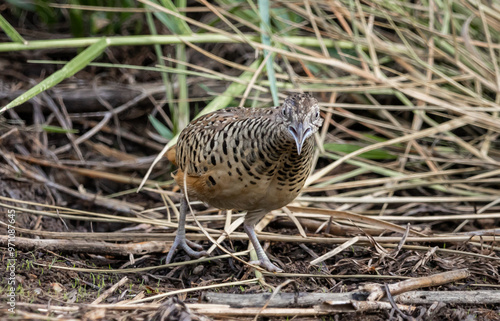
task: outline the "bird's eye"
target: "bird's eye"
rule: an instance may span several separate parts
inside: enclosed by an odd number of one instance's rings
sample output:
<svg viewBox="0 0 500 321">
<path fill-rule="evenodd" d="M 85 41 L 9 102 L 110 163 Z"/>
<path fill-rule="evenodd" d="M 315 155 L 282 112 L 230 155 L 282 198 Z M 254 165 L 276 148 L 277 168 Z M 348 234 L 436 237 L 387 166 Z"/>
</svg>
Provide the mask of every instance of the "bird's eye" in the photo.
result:
<svg viewBox="0 0 500 321">
<path fill-rule="evenodd" d="M 287 108 L 283 108 L 281 111 L 281 113 L 283 117 L 287 117 L 288 112 L 287 114 Z"/>
<path fill-rule="evenodd" d="M 316 111 L 315 117 L 317 120 L 320 116 L 320 112 L 318 111 L 320 110 Z"/>
</svg>

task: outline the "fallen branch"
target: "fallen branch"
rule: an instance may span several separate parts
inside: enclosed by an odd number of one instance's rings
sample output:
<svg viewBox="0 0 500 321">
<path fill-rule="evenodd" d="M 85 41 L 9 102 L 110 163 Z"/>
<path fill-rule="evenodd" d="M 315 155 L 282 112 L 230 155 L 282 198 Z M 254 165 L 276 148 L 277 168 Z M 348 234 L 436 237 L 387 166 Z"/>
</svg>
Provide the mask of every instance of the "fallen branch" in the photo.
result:
<svg viewBox="0 0 500 321">
<path fill-rule="evenodd" d="M 398 295 L 394 297 L 397 303 L 408 305 L 425 304 L 432 304 L 435 302 L 441 302 L 447 304 L 466 304 L 470 305 L 479 304 L 500 304 L 500 291 L 488 290 L 478 290 L 476 291 L 413 291 Z M 368 297 L 368 293 L 364 292 L 330 293 L 308 293 L 302 292 L 297 294 L 291 293 L 281 293 L 275 296 L 269 303 L 268 307 L 283 308 L 288 306 L 303 307 L 309 307 L 326 302 L 331 305 L 335 304 L 340 305 L 349 302 L 363 302 Z M 203 297 L 206 301 L 223 305 L 227 305 L 235 308 L 248 307 L 262 307 L 269 299 L 271 293 L 249 294 L 234 294 L 209 292 Z"/>
<path fill-rule="evenodd" d="M 255 294 L 234 294 L 209 292 L 205 294 L 205 299 L 218 304 L 200 303 L 184 304 L 190 309 L 199 314 L 221 317 L 226 316 L 250 316 L 258 314 L 265 317 L 294 316 L 307 316 L 324 315 L 337 312 L 366 312 L 392 309 L 391 305 L 384 301 L 374 302 L 361 300 L 367 297 L 368 293 L 357 292 L 341 293 L 300 293 L 296 295 L 292 293 L 278 293 L 269 303 L 270 308 L 260 309 L 267 301 L 271 294 L 267 293 Z M 432 304 L 436 302 L 441 302 L 445 304 L 500 304 L 500 291 L 478 290 L 480 291 L 416 291 L 395 296 L 398 308 L 410 314 L 414 309 L 408 305 L 423 304 Z M 89 308 L 96 309 L 104 309 L 108 311 L 157 311 L 161 304 L 93 304 L 87 305 L 81 304 L 72 306 L 67 304 L 63 306 L 18 302 L 18 306 L 36 310 L 45 313 L 49 312 L 62 314 L 79 312 Z M 298 304 L 294 302 L 297 297 Z M 286 306 L 293 306 L 296 308 L 290 308 Z M 26 313 L 19 311 L 20 315 Z"/>
<path fill-rule="evenodd" d="M 127 256 L 131 254 L 136 255 L 143 255 L 149 253 L 166 253 L 170 247 L 171 242 L 153 241 L 137 243 L 119 244 L 100 242 L 91 242 L 83 240 L 45 239 L 33 239 L 21 237 L 16 237 L 16 246 L 17 250 L 27 251 L 40 250 L 58 251 L 84 253 L 107 255 L 118 255 Z M 5 247 L 7 246 L 8 237 L 2 235 L 0 238 L 0 246 Z"/>
</svg>

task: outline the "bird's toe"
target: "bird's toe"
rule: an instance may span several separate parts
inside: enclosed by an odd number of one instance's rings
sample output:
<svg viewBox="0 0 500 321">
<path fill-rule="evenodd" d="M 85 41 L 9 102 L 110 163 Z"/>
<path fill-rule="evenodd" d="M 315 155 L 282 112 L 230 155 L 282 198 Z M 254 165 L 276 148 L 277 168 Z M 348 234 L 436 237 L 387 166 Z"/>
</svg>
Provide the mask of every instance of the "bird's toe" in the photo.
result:
<svg viewBox="0 0 500 321">
<path fill-rule="evenodd" d="M 201 250 L 199 251 L 203 250 L 203 247 L 201 245 L 187 239 L 185 240 L 186 242 L 186 246 L 192 249 Z M 205 253 L 207 252 L 203 251 L 201 252 L 205 252 Z"/>
<path fill-rule="evenodd" d="M 185 251 L 191 258 L 199 258 L 208 255 L 208 252 L 204 251 L 202 246 L 191 241 L 181 237 L 180 238 L 176 238 L 170 249 L 166 259 L 166 263 L 169 264 L 173 257 L 175 252 L 179 247 Z M 196 250 L 192 249 L 195 248 Z"/>
<path fill-rule="evenodd" d="M 270 260 L 256 260 L 258 261 L 253 261 L 249 262 L 250 264 L 259 266 L 270 272 L 283 272 L 283 270 L 270 262 Z"/>
</svg>

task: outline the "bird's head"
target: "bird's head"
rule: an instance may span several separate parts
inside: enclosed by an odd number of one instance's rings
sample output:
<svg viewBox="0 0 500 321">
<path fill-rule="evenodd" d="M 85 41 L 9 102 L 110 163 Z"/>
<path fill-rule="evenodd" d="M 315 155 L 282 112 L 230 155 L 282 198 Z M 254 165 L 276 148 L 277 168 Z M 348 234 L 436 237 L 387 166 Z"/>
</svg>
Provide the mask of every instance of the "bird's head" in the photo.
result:
<svg viewBox="0 0 500 321">
<path fill-rule="evenodd" d="M 279 108 L 280 110 L 278 118 L 284 127 L 286 133 L 290 134 L 293 138 L 296 144 L 298 154 L 300 155 L 305 140 L 316 132 L 323 122 L 320 113 L 318 102 L 311 94 L 297 94 L 289 96 Z"/>
</svg>

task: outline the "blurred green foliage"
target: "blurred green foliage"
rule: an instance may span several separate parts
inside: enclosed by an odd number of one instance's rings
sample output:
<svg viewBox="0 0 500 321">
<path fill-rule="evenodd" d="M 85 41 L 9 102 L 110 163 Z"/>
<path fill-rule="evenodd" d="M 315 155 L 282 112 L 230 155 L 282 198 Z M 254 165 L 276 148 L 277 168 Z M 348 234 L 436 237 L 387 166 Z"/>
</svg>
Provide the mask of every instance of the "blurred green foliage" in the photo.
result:
<svg viewBox="0 0 500 321">
<path fill-rule="evenodd" d="M 299 28 L 292 28 L 289 26 L 299 24 L 304 21 L 304 18 L 293 11 L 276 2 L 270 1 L 271 5 L 269 9 L 271 34 L 282 36 L 290 36 L 297 35 Z M 220 6 L 226 8 L 230 8 L 228 11 L 232 14 L 252 24 L 257 26 L 260 24 L 261 18 L 256 5 L 256 1 L 238 0 L 216 0 L 216 3 Z"/>
<path fill-rule="evenodd" d="M 357 145 L 353 144 L 341 143 L 343 144 L 337 143 L 325 143 L 324 146 L 325 150 L 332 152 L 338 153 L 347 154 L 354 152 L 362 148 L 362 146 Z M 360 154 L 359 157 L 367 159 L 376 160 L 381 160 L 385 159 L 388 160 L 397 159 L 397 156 L 390 153 L 382 149 L 376 149 Z"/>
<path fill-rule="evenodd" d="M 144 23 L 144 15 L 134 13 L 132 9 L 137 8 L 138 3 L 133 0 L 116 0 L 112 1 L 102 0 L 72 0 L 59 3 L 47 0 L 7 0 L 12 12 L 16 17 L 21 18 L 26 16 L 26 14 L 33 14 L 35 18 L 33 23 L 39 23 L 48 27 L 49 30 L 53 30 L 59 25 L 69 20 L 71 32 L 74 37 L 98 36 L 111 36 L 117 34 L 139 34 L 142 32 Z M 99 7 L 116 9 L 123 8 L 128 10 L 119 10 L 113 11 L 99 10 Z M 68 8 L 60 8 L 64 5 L 68 6 Z M 127 32 L 123 32 L 125 27 Z"/>
</svg>

